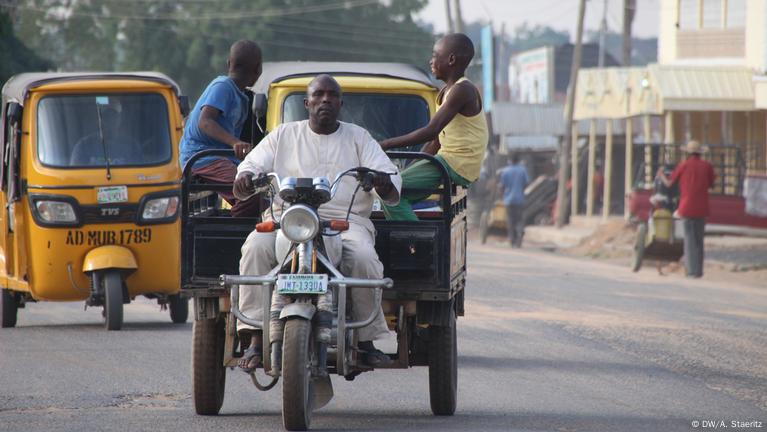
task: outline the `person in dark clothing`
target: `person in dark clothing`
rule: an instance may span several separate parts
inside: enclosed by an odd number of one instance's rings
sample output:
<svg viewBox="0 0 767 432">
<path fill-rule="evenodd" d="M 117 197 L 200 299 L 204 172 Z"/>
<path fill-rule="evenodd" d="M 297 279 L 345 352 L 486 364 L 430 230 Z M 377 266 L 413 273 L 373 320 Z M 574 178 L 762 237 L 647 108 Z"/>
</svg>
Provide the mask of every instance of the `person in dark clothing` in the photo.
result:
<svg viewBox="0 0 767 432">
<path fill-rule="evenodd" d="M 526 168 L 519 163 L 519 155 L 513 154 L 511 160 L 512 163 L 501 171 L 500 176 L 500 187 L 503 193 L 503 200 L 506 207 L 507 215 L 507 226 L 508 236 L 511 246 L 515 248 L 521 247 L 522 240 L 524 233 L 524 223 L 523 216 L 525 200 L 524 190 L 529 182 L 529 179 Z"/>
<path fill-rule="evenodd" d="M 666 176 L 662 168 L 658 170 L 657 177 L 668 187 L 678 183 L 680 194 L 680 201 L 677 213 L 683 218 L 684 228 L 684 252 L 686 263 L 686 273 L 688 277 L 698 278 L 703 276 L 705 219 L 709 214 L 709 189 L 714 185 L 715 175 L 712 165 L 701 158 L 702 149 L 700 143 L 696 141 L 689 141 L 686 146 L 686 151 L 689 155 L 685 161 L 679 164 L 672 173 L 670 178 Z"/>
</svg>

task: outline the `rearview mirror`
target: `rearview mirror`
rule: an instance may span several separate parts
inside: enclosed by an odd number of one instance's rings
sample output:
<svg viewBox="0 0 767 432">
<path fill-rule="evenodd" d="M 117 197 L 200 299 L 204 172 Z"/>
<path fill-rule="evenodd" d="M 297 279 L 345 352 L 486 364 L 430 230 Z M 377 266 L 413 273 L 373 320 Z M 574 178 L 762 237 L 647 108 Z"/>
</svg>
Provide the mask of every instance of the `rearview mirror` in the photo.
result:
<svg viewBox="0 0 767 432">
<path fill-rule="evenodd" d="M 266 116 L 267 100 L 266 95 L 262 93 L 255 93 L 253 99 L 252 110 L 254 117 L 258 118 Z"/>
<path fill-rule="evenodd" d="M 178 101 L 180 110 L 182 117 L 186 117 L 189 115 L 190 111 L 190 105 L 188 96 L 184 95 L 180 95 L 179 97 L 178 95 Z"/>
</svg>

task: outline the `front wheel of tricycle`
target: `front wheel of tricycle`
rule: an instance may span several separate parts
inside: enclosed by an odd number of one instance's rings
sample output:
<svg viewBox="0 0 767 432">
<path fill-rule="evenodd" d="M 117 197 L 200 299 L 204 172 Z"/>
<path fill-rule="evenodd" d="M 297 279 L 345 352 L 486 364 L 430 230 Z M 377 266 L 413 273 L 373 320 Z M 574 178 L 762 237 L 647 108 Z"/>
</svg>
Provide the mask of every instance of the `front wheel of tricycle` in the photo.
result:
<svg viewBox="0 0 767 432">
<path fill-rule="evenodd" d="M 284 331 L 283 352 L 283 367 L 282 371 L 283 383 L 283 404 L 282 411 L 284 428 L 291 431 L 300 430 L 306 430 L 310 427 L 312 407 L 311 403 L 313 398 L 311 392 L 310 344 L 311 322 L 304 319 L 296 318 L 287 321 Z"/>
<path fill-rule="evenodd" d="M 189 307 L 189 303 L 187 298 L 182 297 L 181 294 L 177 294 L 168 296 L 168 306 L 172 322 L 176 324 L 182 324 L 186 322 L 188 318 Z"/>
<path fill-rule="evenodd" d="M 632 267 L 633 272 L 638 272 L 641 268 L 644 255 L 645 251 L 646 243 L 648 232 L 648 227 L 646 223 L 641 223 L 638 228 L 634 248 L 634 253 Z"/>
<path fill-rule="evenodd" d="M 100 279 L 104 289 L 104 306 L 105 328 L 110 331 L 115 330 L 120 330 L 123 323 L 123 296 L 122 281 L 120 273 L 116 269 L 102 273 Z"/>
<path fill-rule="evenodd" d="M 217 415 L 222 407 L 225 391 L 226 371 L 223 361 L 225 345 L 225 320 L 220 317 L 216 319 L 205 319 L 195 320 L 193 325 L 192 356 L 193 399 L 196 413 L 200 415 Z"/>
<path fill-rule="evenodd" d="M 429 385 L 431 409 L 434 415 L 449 416 L 454 414 L 457 402 L 457 342 L 455 313 L 451 309 L 447 326 L 430 326 L 430 346 L 428 362 L 429 368 Z"/>
<path fill-rule="evenodd" d="M 16 326 L 17 320 L 18 302 L 14 293 L 7 289 L 1 289 L 2 293 L 0 295 L 0 319 L 2 328 L 10 328 Z"/>
</svg>

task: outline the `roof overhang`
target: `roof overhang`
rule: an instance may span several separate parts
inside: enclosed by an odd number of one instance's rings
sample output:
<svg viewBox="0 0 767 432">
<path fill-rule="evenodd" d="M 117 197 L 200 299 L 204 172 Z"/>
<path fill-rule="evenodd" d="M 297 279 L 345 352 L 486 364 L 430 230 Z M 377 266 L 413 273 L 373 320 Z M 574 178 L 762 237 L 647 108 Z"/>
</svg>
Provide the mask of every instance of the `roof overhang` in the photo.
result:
<svg viewBox="0 0 767 432">
<path fill-rule="evenodd" d="M 661 65 L 653 64 L 643 68 L 622 68 L 584 69 L 579 72 L 575 106 L 575 120 L 595 118 L 618 119 L 648 114 L 658 115 L 668 111 L 752 111 L 756 109 L 753 79 L 753 71 L 747 67 L 724 66 Z"/>
</svg>

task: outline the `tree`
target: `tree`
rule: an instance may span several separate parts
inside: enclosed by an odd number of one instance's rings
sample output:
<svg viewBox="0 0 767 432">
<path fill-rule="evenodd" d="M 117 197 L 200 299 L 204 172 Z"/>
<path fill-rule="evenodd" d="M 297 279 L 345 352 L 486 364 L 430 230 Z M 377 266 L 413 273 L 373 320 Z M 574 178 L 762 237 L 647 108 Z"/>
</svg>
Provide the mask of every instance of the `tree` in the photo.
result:
<svg viewBox="0 0 767 432">
<path fill-rule="evenodd" d="M 0 85 L 5 82 L 13 75 L 24 72 L 39 71 L 44 71 L 50 69 L 53 65 L 48 61 L 42 58 L 28 48 L 14 35 L 11 20 L 7 13 L 0 11 Z"/>
<path fill-rule="evenodd" d="M 250 38 L 262 45 L 265 61 L 298 60 L 343 61 L 391 61 L 413 63 L 423 66 L 427 64 L 434 39 L 432 33 L 414 22 L 412 15 L 426 5 L 427 0 L 398 0 L 385 3 L 375 0 L 205 0 L 182 2 L 162 0 L 19 0 L 16 27 L 32 45 L 53 59 L 64 70 L 88 69 L 125 70 L 158 70 L 174 78 L 189 95 L 196 96 L 214 76 L 225 73 L 228 48 L 237 39 Z"/>
</svg>

